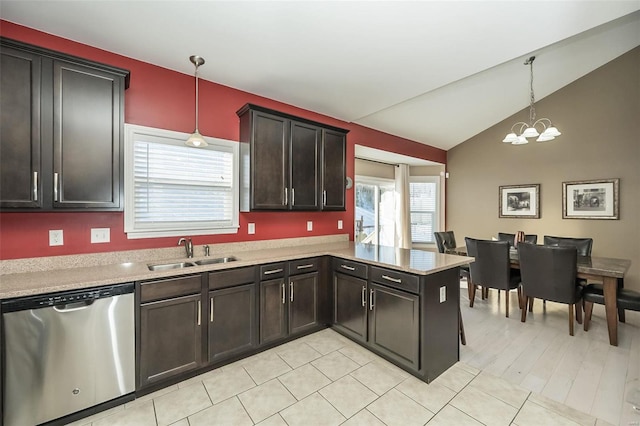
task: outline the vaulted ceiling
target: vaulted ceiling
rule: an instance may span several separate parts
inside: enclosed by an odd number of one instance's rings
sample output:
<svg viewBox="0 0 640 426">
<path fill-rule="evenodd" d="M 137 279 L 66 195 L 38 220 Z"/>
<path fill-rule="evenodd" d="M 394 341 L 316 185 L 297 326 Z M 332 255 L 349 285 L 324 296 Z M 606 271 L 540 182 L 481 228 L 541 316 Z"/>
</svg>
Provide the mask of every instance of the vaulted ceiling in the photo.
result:
<svg viewBox="0 0 640 426">
<path fill-rule="evenodd" d="M 194 69 L 187 57 L 196 53 L 208 61 L 198 72 L 205 79 L 443 149 L 453 147 L 527 106 L 529 102 L 529 68 L 522 65 L 527 56 L 536 55 L 534 89 L 539 100 L 640 44 L 640 0 L 608 1 L 307 1 L 2 1 L 0 13 L 2 19 L 191 75 Z"/>
</svg>

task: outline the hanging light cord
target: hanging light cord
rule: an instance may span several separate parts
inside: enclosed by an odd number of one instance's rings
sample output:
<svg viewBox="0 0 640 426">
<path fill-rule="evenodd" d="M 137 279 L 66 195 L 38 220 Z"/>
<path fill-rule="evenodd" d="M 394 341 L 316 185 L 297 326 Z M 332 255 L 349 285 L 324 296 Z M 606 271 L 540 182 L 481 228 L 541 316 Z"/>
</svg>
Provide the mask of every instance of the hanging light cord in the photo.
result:
<svg viewBox="0 0 640 426">
<path fill-rule="evenodd" d="M 535 98 L 533 84 L 533 61 L 535 60 L 535 56 L 531 56 L 526 62 L 525 60 L 525 65 L 530 65 L 530 122 L 529 122 L 532 127 L 536 119 L 535 106 Z"/>
<path fill-rule="evenodd" d="M 196 124 L 195 129 L 196 132 L 199 132 L 198 119 L 198 110 L 199 112 L 198 105 L 199 94 L 198 87 L 198 71 L 199 65 L 196 60 L 195 67 L 195 94 L 196 98 L 195 113 Z"/>
</svg>

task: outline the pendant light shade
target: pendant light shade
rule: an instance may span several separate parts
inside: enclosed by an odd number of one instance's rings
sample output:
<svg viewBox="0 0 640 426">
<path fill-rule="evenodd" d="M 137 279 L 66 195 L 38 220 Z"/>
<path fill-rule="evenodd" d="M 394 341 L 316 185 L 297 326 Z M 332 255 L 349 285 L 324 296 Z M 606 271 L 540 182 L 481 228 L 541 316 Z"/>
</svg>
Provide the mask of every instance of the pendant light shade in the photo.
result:
<svg viewBox="0 0 640 426">
<path fill-rule="evenodd" d="M 205 62 L 204 58 L 196 55 L 192 55 L 189 59 L 194 64 L 195 68 L 195 74 L 194 72 L 195 80 L 195 130 L 185 142 L 185 145 L 198 148 L 209 146 L 203 137 L 198 130 L 198 109 L 199 99 L 198 70 L 199 66 L 203 65 Z"/>
<path fill-rule="evenodd" d="M 529 123 L 519 122 L 513 125 L 510 131 L 503 140 L 504 143 L 511 143 L 515 145 L 520 145 L 528 143 L 527 138 L 533 138 L 537 137 L 536 141 L 541 142 L 552 140 L 561 135 L 557 128 L 552 125 L 551 121 L 547 118 L 541 118 L 536 121 L 535 104 L 535 99 L 533 87 L 533 62 L 536 56 L 532 56 L 523 63 L 530 66 L 530 98 Z M 539 133 L 537 126 L 543 131 Z"/>
</svg>

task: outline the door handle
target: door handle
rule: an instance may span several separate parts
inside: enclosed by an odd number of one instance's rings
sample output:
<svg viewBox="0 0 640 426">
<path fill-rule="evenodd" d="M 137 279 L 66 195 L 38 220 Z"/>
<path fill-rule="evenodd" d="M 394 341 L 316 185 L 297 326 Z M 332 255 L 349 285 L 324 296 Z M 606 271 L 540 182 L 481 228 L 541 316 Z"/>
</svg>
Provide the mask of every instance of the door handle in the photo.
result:
<svg viewBox="0 0 640 426">
<path fill-rule="evenodd" d="M 210 301 L 210 322 L 213 322 L 214 320 L 214 313 L 213 298 L 211 298 Z"/>
<path fill-rule="evenodd" d="M 369 309 L 372 310 L 373 310 L 374 306 L 374 299 L 373 301 L 374 289 L 370 290 L 369 301 Z"/>
<path fill-rule="evenodd" d="M 295 188 L 292 187 L 291 194 L 291 205 L 294 206 L 295 204 Z"/>
<path fill-rule="evenodd" d="M 366 286 L 363 286 L 362 289 L 361 297 L 362 299 L 362 306 L 365 307 L 366 307 Z"/>
<path fill-rule="evenodd" d="M 54 201 L 58 202 L 58 185 L 59 175 L 58 173 L 54 173 Z"/>
<path fill-rule="evenodd" d="M 197 325 L 200 326 L 201 324 L 201 302 L 199 299 L 197 305 L 198 306 L 197 311 Z"/>
<path fill-rule="evenodd" d="M 290 288 L 290 302 L 293 302 L 294 300 L 294 283 L 292 282 L 289 284 Z"/>
<path fill-rule="evenodd" d="M 281 286 L 282 290 L 282 304 L 285 304 L 286 302 L 285 285 L 284 281 Z"/>
<path fill-rule="evenodd" d="M 325 189 L 323 192 L 323 206 L 326 206 L 327 200 L 326 202 L 327 198 L 327 194 Z"/>
<path fill-rule="evenodd" d="M 288 203 L 288 188 L 285 187 L 284 190 L 284 201 L 283 205 L 285 205 L 285 207 Z"/>
<path fill-rule="evenodd" d="M 57 306 L 53 306 L 53 308 L 56 312 L 63 313 L 78 311 L 86 309 L 93 304 L 94 300 L 84 300 L 86 301 L 75 302 Z"/>
<path fill-rule="evenodd" d="M 33 195 L 34 201 L 38 201 L 38 172 L 36 171 L 37 172 L 33 172 Z"/>
</svg>

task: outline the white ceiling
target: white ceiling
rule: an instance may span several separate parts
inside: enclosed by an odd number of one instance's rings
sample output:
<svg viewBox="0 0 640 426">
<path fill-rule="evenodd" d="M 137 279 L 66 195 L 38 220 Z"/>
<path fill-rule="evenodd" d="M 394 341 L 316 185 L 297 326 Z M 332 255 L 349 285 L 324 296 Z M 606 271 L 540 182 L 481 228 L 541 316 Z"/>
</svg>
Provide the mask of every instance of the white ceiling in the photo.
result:
<svg viewBox="0 0 640 426">
<path fill-rule="evenodd" d="M 529 105 L 529 69 L 522 64 L 532 53 L 537 56 L 534 67 L 536 99 L 540 99 L 640 44 L 640 0 L 520 1 L 300 1 L 294 2 L 252 1 L 1 1 L 0 18 L 191 75 L 194 67 L 187 58 L 194 53 L 207 59 L 199 71 L 201 78 L 447 150 L 486 129 Z"/>
</svg>

